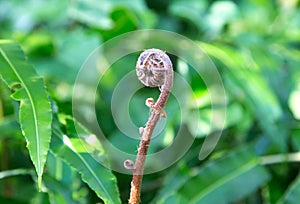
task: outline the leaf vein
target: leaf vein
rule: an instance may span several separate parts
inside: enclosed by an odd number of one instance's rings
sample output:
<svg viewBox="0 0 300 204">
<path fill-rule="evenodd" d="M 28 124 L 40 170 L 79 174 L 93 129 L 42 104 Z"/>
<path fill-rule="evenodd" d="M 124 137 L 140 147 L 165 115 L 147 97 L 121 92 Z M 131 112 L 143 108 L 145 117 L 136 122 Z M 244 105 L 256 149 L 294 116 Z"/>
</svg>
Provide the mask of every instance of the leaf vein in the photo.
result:
<svg viewBox="0 0 300 204">
<path fill-rule="evenodd" d="M 5 53 L 3 49 L 1 48 L 0 47 L 0 51 L 2 55 L 12 69 L 16 75 L 17 77 L 23 85 L 26 92 L 30 101 L 32 109 L 34 120 L 35 126 L 36 140 L 39 141 L 39 136 L 37 120 L 37 115 L 33 100 L 33 99 L 30 92 L 28 88 L 18 73 L 11 61 Z M 39 169 L 38 174 L 40 177 L 41 173 L 41 164 L 39 154 L 40 156 L 39 142 L 36 142 L 37 154 L 37 168 Z"/>
<path fill-rule="evenodd" d="M 103 185 L 101 181 L 100 181 L 95 173 L 89 166 L 81 155 L 77 152 L 72 150 L 72 148 L 70 148 L 74 153 L 74 154 L 78 156 L 79 158 L 87 168 L 88 170 L 96 180 L 98 184 L 102 189 L 106 195 L 109 199 L 110 201 L 114 201 L 113 200 L 110 195 L 107 191 L 105 187 Z M 58 130 L 54 130 L 58 136 L 59 135 L 60 135 L 59 131 Z M 63 140 L 60 136 L 59 139 L 62 140 L 63 143 Z"/>
<path fill-rule="evenodd" d="M 228 181 L 232 180 L 234 177 L 238 175 L 247 171 L 257 164 L 257 160 L 253 159 L 251 160 L 240 168 L 237 168 L 237 170 L 232 172 L 225 177 L 226 178 L 220 179 L 211 185 L 205 190 L 192 199 L 191 203 L 196 203 L 197 201 L 205 196 L 214 190 L 215 188 L 220 186 Z"/>
</svg>

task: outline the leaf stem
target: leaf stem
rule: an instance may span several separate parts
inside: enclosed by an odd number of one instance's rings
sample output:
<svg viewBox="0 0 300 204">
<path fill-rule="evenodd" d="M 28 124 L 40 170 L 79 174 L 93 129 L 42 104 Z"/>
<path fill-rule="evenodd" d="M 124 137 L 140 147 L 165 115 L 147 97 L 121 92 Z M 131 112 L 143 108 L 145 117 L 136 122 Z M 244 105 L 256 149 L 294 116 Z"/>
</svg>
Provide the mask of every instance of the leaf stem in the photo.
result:
<svg viewBox="0 0 300 204">
<path fill-rule="evenodd" d="M 2 95 L 0 95 L 0 123 L 4 118 L 4 110 L 3 107 L 4 109 L 2 99 Z M 0 86 L 0 91 L 2 87 L 1 88 L 1 83 Z"/>
<path fill-rule="evenodd" d="M 300 152 L 295 152 L 297 153 L 282 154 L 270 155 L 261 157 L 260 162 L 263 165 L 269 165 L 278 163 L 291 162 L 300 162 Z"/>
<path fill-rule="evenodd" d="M 154 52 L 151 54 L 157 54 L 161 59 L 165 63 L 163 63 L 165 70 L 164 78 L 164 83 L 161 88 L 161 92 L 157 101 L 153 106 L 153 110 L 146 124 L 146 126 L 143 130 L 142 137 L 139 146 L 135 164 L 134 168 L 133 177 L 131 184 L 131 190 L 130 195 L 129 204 L 136 204 L 140 203 L 140 196 L 145 163 L 146 157 L 152 134 L 157 123 L 162 114 L 162 111 L 166 103 L 170 93 L 173 83 L 173 71 L 172 64 L 169 58 L 165 53 L 160 50 L 156 49 L 149 49 Z M 142 56 L 143 52 L 141 55 Z M 154 67 L 149 67 L 152 68 Z"/>
</svg>

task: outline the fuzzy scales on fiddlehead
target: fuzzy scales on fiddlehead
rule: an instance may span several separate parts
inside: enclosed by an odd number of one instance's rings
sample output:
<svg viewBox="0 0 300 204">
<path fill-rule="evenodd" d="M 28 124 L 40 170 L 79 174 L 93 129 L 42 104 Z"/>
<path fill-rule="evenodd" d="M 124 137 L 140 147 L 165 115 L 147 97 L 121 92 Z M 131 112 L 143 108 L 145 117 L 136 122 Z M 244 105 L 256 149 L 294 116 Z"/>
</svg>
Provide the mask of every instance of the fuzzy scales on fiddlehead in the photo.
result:
<svg viewBox="0 0 300 204">
<path fill-rule="evenodd" d="M 145 86 L 154 87 L 159 87 L 165 84 L 166 76 L 167 75 L 169 70 L 172 70 L 172 65 L 170 60 L 168 56 L 162 51 L 158 49 L 148 49 L 143 52 L 139 57 L 136 66 L 136 70 L 138 78 Z"/>
</svg>

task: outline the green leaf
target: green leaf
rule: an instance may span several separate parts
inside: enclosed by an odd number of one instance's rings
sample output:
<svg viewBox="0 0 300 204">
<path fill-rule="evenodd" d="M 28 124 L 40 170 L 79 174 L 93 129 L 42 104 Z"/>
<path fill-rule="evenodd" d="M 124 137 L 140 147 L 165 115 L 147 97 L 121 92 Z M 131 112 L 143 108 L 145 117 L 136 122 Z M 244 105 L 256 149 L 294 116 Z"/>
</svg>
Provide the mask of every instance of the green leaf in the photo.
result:
<svg viewBox="0 0 300 204">
<path fill-rule="evenodd" d="M 166 177 L 161 189 L 158 194 L 151 203 L 162 203 L 174 196 L 180 196 L 176 193 L 175 195 L 174 192 L 177 192 L 179 188 L 181 188 L 187 181 L 191 175 L 191 174 L 188 167 L 182 162 L 180 162 L 177 166 L 177 167 L 171 170 Z"/>
<path fill-rule="evenodd" d="M 256 64 L 253 62 L 246 65 L 244 61 L 245 56 L 227 47 L 221 46 L 215 46 L 203 43 L 200 43 L 201 47 L 211 56 L 223 63 L 227 67 L 226 74 L 223 74 L 225 78 L 229 81 L 228 85 L 230 86 L 228 90 L 238 99 L 242 99 L 253 113 L 254 113 L 259 123 L 261 128 L 280 150 L 285 151 L 286 147 L 285 139 L 279 128 L 275 125 L 282 115 L 282 111 L 277 97 L 266 81 Z"/>
<path fill-rule="evenodd" d="M 166 198 L 162 201 L 158 202 L 158 204 L 177 204 L 188 203 L 188 199 L 179 194 L 175 192 L 174 192 L 171 194 Z"/>
<path fill-rule="evenodd" d="M 90 26 L 99 29 L 104 40 L 107 40 L 111 38 L 120 34 L 134 30 L 138 28 L 153 28 L 154 24 L 156 20 L 155 16 L 152 11 L 147 8 L 144 1 L 140 0 L 125 1 L 119 0 L 112 1 L 104 0 L 100 3 L 96 0 L 91 0 L 87 1 L 79 0 L 73 0 L 69 7 L 69 13 L 72 18 Z"/>
<path fill-rule="evenodd" d="M 294 89 L 290 95 L 289 102 L 289 107 L 295 119 L 300 120 L 300 111 L 298 107 L 298 104 L 300 104 L 300 85 L 298 85 L 298 87 Z"/>
<path fill-rule="evenodd" d="M 2 78 L 9 88 L 16 91 L 12 94 L 12 98 L 20 102 L 19 120 L 23 135 L 25 136 L 31 159 L 35 167 L 38 177 L 38 182 L 39 190 L 41 187 L 41 181 L 44 167 L 49 147 L 51 136 L 51 130 L 52 116 L 50 103 L 44 85 L 43 79 L 38 76 L 34 69 L 26 60 L 23 52 L 17 44 L 13 42 L 5 40 L 0 40 L 0 65 L 1 69 L 0 73 Z"/>
<path fill-rule="evenodd" d="M 224 127 L 223 128 L 225 129 L 231 126 L 233 126 L 237 124 L 242 125 L 242 123 L 248 122 L 248 119 L 241 106 L 237 103 L 232 103 L 225 107 L 219 107 L 212 109 L 209 107 L 205 107 L 198 110 L 193 110 L 189 111 L 190 115 L 194 114 L 199 114 L 199 125 L 197 120 L 196 122 L 193 116 L 186 119 L 189 130 L 194 135 L 198 137 L 204 137 L 216 131 L 220 131 L 220 127 L 219 127 L 215 125 L 211 122 L 213 114 L 218 114 L 222 115 L 226 110 L 226 115 Z M 199 126 L 201 128 L 196 128 Z"/>
<path fill-rule="evenodd" d="M 278 203 L 279 204 L 298 204 L 300 199 L 300 176 L 298 176 L 288 189 L 284 196 L 283 197 Z"/>
<path fill-rule="evenodd" d="M 196 25 L 199 30 L 202 30 L 204 27 L 205 22 L 204 19 L 205 10 L 207 9 L 207 2 L 205 1 L 192 0 L 188 1 L 181 0 L 177 0 L 172 3 L 169 8 L 169 13 L 171 13 L 171 14 L 182 18 L 188 20 Z"/>
<path fill-rule="evenodd" d="M 75 176 L 76 174 L 75 170 L 58 157 L 55 155 L 50 151 L 48 155 L 46 166 L 47 170 L 47 174 L 49 174 L 52 178 L 65 185 L 67 185 L 71 183 L 75 180 Z"/>
<path fill-rule="evenodd" d="M 188 180 L 183 183 L 181 181 L 180 186 L 174 184 L 172 180 L 172 185 L 165 184 L 166 188 L 170 188 L 167 192 L 177 192 L 178 195 L 184 197 L 189 200 L 189 203 L 230 203 L 238 200 L 250 194 L 268 181 L 269 175 L 267 171 L 258 163 L 260 162 L 251 148 L 246 147 L 232 152 L 228 155 L 220 159 L 209 162 L 202 167 L 195 169 L 193 175 L 188 175 Z M 163 201 L 168 198 L 169 198 L 170 194 L 166 194 L 164 199 L 160 199 Z M 175 175 L 173 180 L 177 179 Z M 245 188 L 240 186 L 248 186 Z"/>
<path fill-rule="evenodd" d="M 48 192 L 51 203 L 81 203 L 87 200 L 85 196 L 88 191 L 82 189 L 87 189 L 88 187 L 82 188 L 81 178 L 74 168 L 65 162 L 59 157 L 50 150 L 48 156 L 46 166 L 47 174 L 43 176 L 43 182 Z"/>
<path fill-rule="evenodd" d="M 72 198 L 72 192 L 69 187 L 69 186 L 62 183 L 51 177 L 52 176 L 45 175 L 43 181 L 48 190 L 49 196 L 51 203 L 59 204 L 62 203 L 75 203 L 75 202 Z"/>
<path fill-rule="evenodd" d="M 40 57 L 35 56 L 32 60 L 36 66 L 36 70 L 43 76 L 44 76 L 46 80 L 50 80 L 52 83 L 49 85 L 49 92 L 52 88 L 53 92 L 51 96 L 59 100 L 59 101 L 68 99 L 68 97 L 71 97 L 72 89 L 71 85 L 73 85 L 76 78 L 79 70 L 84 63 L 84 62 L 88 57 L 99 45 L 101 43 L 98 35 L 89 33 L 82 29 L 73 29 L 67 33 L 66 31 L 56 32 L 54 36 L 49 33 L 48 34 L 52 44 L 55 42 L 55 51 L 52 55 Z M 26 41 L 21 44 L 25 44 L 29 47 L 31 44 L 31 39 L 28 37 L 26 37 Z M 39 38 L 39 34 L 33 34 L 30 38 Z M 42 53 L 42 48 L 38 47 L 36 52 Z M 61 88 L 62 85 L 65 88 Z M 53 88 L 50 86 L 53 85 Z M 56 84 L 52 84 L 54 82 Z"/>
<path fill-rule="evenodd" d="M 52 140 L 51 145 L 51 150 L 54 154 L 62 159 L 71 166 L 76 169 L 81 176 L 83 181 L 87 183 L 96 193 L 105 203 L 114 204 L 121 203 L 119 193 L 117 187 L 117 183 L 115 177 L 110 170 L 100 164 L 95 158 L 96 156 L 98 161 L 108 162 L 107 156 L 104 151 L 99 142 L 96 146 L 90 144 L 84 139 L 92 139 L 93 141 L 97 140 L 96 136 L 92 135 L 89 133 L 86 134 L 86 138 L 81 137 L 71 138 L 65 135 L 56 127 L 54 127 Z"/>
</svg>

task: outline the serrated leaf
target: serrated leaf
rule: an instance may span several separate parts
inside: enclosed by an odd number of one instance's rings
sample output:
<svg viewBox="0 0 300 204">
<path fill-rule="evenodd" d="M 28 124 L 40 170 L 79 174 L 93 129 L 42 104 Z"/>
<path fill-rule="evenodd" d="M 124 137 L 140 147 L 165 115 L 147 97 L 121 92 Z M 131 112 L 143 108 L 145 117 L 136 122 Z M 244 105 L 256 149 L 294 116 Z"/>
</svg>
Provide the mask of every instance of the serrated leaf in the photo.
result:
<svg viewBox="0 0 300 204">
<path fill-rule="evenodd" d="M 95 146 L 91 145 L 84 140 L 84 138 L 78 137 L 74 138 L 70 138 L 62 133 L 59 129 L 55 127 L 51 144 L 51 150 L 54 154 L 62 159 L 76 170 L 81 176 L 83 181 L 87 183 L 96 193 L 105 203 L 110 204 L 116 204 L 121 203 L 118 189 L 116 179 L 110 170 L 100 164 L 94 157 L 96 152 L 98 161 L 100 161 L 108 163 L 107 156 L 104 152 L 103 148 L 98 145 Z M 90 138 L 94 136 L 93 140 L 98 140 L 94 135 L 89 134 Z M 95 154 L 92 156 L 93 152 Z"/>
<path fill-rule="evenodd" d="M 172 185 L 165 184 L 166 188 L 171 188 L 166 192 L 176 192 L 176 197 L 181 196 L 185 197 L 191 203 L 216 203 L 220 204 L 231 203 L 240 199 L 248 195 L 260 187 L 268 181 L 269 175 L 267 171 L 259 163 L 259 161 L 252 149 L 245 147 L 245 148 L 234 151 L 222 158 L 214 161 L 209 162 L 204 166 L 194 170 L 194 174 L 184 176 L 189 179 L 180 186 L 172 184 Z M 170 198 L 170 194 L 167 194 L 160 202 Z M 176 174 L 173 178 L 176 179 Z M 172 190 L 173 187 L 177 187 L 176 188 Z"/>
<path fill-rule="evenodd" d="M 19 116 L 19 120 L 23 135 L 25 136 L 31 159 L 35 167 L 38 177 L 38 185 L 40 190 L 43 170 L 45 164 L 51 137 L 51 130 L 52 116 L 50 102 L 46 91 L 44 85 L 43 79 L 37 75 L 34 69 L 26 60 L 22 50 L 15 42 L 4 40 L 0 40 L 0 75 L 10 89 L 16 89 L 15 93 L 12 94 L 12 98 L 20 102 Z"/>
</svg>

